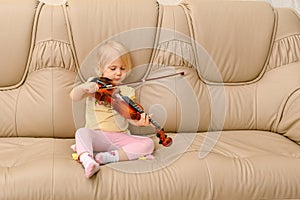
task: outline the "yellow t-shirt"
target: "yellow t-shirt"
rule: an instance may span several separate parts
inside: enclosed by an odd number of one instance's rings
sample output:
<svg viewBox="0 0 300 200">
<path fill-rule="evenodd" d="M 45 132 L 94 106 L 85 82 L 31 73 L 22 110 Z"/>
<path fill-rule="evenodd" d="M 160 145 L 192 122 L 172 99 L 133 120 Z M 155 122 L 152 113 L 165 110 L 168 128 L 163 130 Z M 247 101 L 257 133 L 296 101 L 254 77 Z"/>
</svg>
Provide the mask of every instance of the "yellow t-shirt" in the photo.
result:
<svg viewBox="0 0 300 200">
<path fill-rule="evenodd" d="M 93 96 L 89 96 L 86 100 L 86 123 L 85 127 L 91 129 L 96 130 L 100 130 L 108 132 L 128 132 L 129 134 L 128 127 L 128 123 L 127 119 L 122 116 L 112 108 L 113 107 L 105 102 L 102 102 L 95 99 Z M 126 96 L 127 96 L 132 99 L 136 98 L 135 97 L 135 89 L 127 86 L 121 86 L 119 87 L 121 95 Z"/>
</svg>

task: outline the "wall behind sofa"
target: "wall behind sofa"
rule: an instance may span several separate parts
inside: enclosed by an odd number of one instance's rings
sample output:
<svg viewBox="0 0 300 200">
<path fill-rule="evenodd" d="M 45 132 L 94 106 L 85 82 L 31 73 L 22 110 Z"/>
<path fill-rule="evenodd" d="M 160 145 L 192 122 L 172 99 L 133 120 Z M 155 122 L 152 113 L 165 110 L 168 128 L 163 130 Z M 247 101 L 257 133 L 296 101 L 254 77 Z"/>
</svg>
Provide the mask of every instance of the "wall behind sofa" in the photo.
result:
<svg viewBox="0 0 300 200">
<path fill-rule="evenodd" d="M 300 15 L 300 0 L 256 0 L 258 1 L 265 1 L 270 3 L 275 7 L 287 7 L 295 9 Z M 160 3 L 165 4 L 170 4 L 172 5 L 177 4 L 182 1 L 180 0 L 158 0 Z M 242 1 L 244 0 L 240 0 Z"/>
<path fill-rule="evenodd" d="M 265 1 L 270 3 L 275 7 L 287 7 L 295 9 L 300 15 L 300 1 L 298 0 L 256 0 L 259 1 Z M 68 0 L 39 0 L 42 2 L 46 2 L 44 3 L 55 5 L 59 5 L 64 3 Z M 168 4 L 175 5 L 181 2 L 183 0 L 159 0 L 157 1 L 163 4 Z"/>
<path fill-rule="evenodd" d="M 263 0 L 266 1 L 270 3 L 275 7 L 289 7 L 295 9 L 300 15 L 300 1 L 298 0 Z"/>
</svg>

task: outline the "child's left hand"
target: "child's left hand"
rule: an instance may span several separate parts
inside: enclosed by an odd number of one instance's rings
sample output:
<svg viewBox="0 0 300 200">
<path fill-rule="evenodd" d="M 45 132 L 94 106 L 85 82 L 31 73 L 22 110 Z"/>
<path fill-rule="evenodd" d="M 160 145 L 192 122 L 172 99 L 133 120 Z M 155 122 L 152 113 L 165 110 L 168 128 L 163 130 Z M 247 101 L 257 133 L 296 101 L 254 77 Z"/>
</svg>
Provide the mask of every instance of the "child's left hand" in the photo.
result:
<svg viewBox="0 0 300 200">
<path fill-rule="evenodd" d="M 149 121 L 151 117 L 152 116 L 145 113 L 143 113 L 142 112 L 141 117 L 140 119 L 136 121 L 136 125 L 139 126 L 148 126 L 150 125 L 150 121 Z"/>
</svg>

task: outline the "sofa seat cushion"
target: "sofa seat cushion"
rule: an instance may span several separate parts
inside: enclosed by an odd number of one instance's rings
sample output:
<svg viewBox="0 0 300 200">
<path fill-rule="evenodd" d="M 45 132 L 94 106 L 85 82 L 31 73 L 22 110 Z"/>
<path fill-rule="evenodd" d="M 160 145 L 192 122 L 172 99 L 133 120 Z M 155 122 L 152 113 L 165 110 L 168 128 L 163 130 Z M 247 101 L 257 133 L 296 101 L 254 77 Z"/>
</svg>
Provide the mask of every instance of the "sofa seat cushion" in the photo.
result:
<svg viewBox="0 0 300 200">
<path fill-rule="evenodd" d="M 22 199 L 26 197 L 29 199 L 51 199 L 59 186 L 53 181 L 56 180 L 62 184 L 67 184 L 61 175 L 66 172 L 75 169 L 68 166 L 74 164 L 70 158 L 69 147 L 74 141 L 74 139 L 64 139 L 42 138 L 9 137 L 11 138 L 0 138 L 0 155 L 1 159 L 0 166 L 1 175 L 0 184 L 4 192 L 0 192 L 0 199 Z M 71 172 L 74 173 L 81 173 L 79 172 Z"/>
<path fill-rule="evenodd" d="M 266 199 L 292 197 L 297 197 L 297 189 L 300 183 L 300 149 L 298 145 L 281 135 L 262 131 L 228 131 L 217 133 L 195 133 L 169 134 L 174 140 L 173 145 L 167 148 L 158 145 L 156 137 L 152 137 L 156 143 L 155 160 L 141 160 L 115 163 L 102 166 L 100 172 L 90 179 L 85 179 L 82 166 L 72 159 L 70 145 L 74 144 L 74 139 L 34 138 L 0 138 L 0 168 L 1 172 L 0 183 L 1 188 L 0 199 L 21 199 L 25 197 L 32 199 L 197 199 L 226 199 Z"/>
<path fill-rule="evenodd" d="M 299 170 L 300 158 L 300 147 L 294 142 L 281 135 L 265 131 L 250 131 L 225 131 L 220 133 L 217 142 L 207 155 L 205 151 L 211 148 L 213 142 L 217 137 L 209 137 L 209 134 L 198 134 L 188 152 L 198 151 L 200 145 L 201 153 L 197 155 L 201 157 L 205 156 L 202 160 L 206 166 L 204 170 L 209 174 L 209 182 L 211 182 L 211 186 L 208 191 L 208 199 L 285 199 L 293 197 L 298 199 L 299 195 L 298 192 L 300 181 L 300 174 Z M 198 180 L 203 179 L 199 175 Z M 206 139 L 206 142 L 202 142 Z"/>
</svg>

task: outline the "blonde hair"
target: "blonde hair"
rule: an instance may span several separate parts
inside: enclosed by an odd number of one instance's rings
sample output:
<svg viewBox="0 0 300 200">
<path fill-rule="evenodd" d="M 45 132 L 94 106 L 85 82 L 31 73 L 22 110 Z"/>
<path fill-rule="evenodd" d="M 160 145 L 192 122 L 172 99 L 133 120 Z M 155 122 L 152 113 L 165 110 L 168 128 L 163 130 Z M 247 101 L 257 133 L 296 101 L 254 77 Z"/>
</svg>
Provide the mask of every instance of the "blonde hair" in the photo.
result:
<svg viewBox="0 0 300 200">
<path fill-rule="evenodd" d="M 99 48 L 97 56 L 98 61 L 98 65 L 96 69 L 96 72 L 98 76 L 102 76 L 103 72 L 109 65 L 112 62 L 116 59 L 121 58 L 125 66 L 123 66 L 127 69 L 128 73 L 131 69 L 132 67 L 131 57 L 129 52 L 125 47 L 124 45 L 118 42 L 110 40 L 106 42 L 102 45 Z"/>
</svg>

